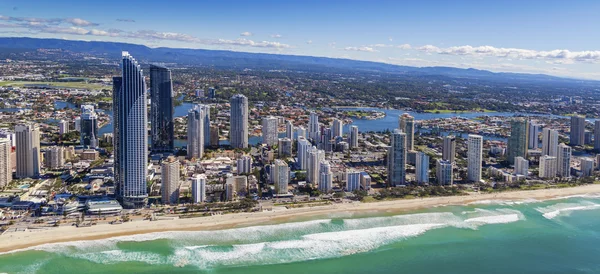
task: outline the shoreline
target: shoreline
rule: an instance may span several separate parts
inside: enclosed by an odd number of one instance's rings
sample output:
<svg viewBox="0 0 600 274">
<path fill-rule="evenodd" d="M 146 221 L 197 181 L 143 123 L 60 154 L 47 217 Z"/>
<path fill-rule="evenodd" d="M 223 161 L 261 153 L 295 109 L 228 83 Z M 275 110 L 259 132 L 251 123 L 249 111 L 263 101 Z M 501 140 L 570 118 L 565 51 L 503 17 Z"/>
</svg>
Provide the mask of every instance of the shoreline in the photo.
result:
<svg viewBox="0 0 600 274">
<path fill-rule="evenodd" d="M 117 237 L 160 232 L 181 231 L 216 230 L 261 225 L 268 225 L 280 222 L 290 222 L 299 221 L 303 218 L 314 218 L 322 215 L 327 219 L 327 215 L 343 213 L 367 213 L 371 212 L 384 213 L 397 213 L 441 206 L 459 206 L 487 200 L 524 200 L 528 199 L 545 200 L 562 197 L 595 193 L 600 193 L 600 184 L 589 185 L 567 188 L 511 191 L 489 194 L 474 194 L 462 196 L 435 197 L 419 199 L 404 199 L 366 203 L 356 202 L 314 207 L 288 209 L 275 207 L 272 211 L 267 211 L 251 213 L 238 213 L 205 217 L 182 219 L 151 221 L 134 221 L 116 225 L 100 224 L 95 226 L 78 228 L 73 226 L 64 226 L 40 230 L 30 230 L 22 232 L 11 232 L 0 235 L 0 253 L 19 251 L 45 244 L 104 239 Z"/>
</svg>

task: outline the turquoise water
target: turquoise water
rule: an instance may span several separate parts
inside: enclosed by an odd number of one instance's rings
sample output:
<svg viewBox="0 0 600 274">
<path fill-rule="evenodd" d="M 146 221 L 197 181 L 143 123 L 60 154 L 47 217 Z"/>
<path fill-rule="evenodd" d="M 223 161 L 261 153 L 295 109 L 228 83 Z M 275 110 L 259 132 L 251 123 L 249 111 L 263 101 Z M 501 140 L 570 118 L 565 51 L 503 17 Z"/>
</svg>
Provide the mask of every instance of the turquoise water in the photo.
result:
<svg viewBox="0 0 600 274">
<path fill-rule="evenodd" d="M 541 202 L 537 201 L 511 202 L 492 201 L 464 206 L 441 207 L 398 215 L 391 214 L 356 214 L 345 213 L 302 220 L 291 223 L 275 224 L 215 231 L 175 232 L 157 233 L 100 240 L 44 245 L 24 251 L 0 255 L 0 272 L 17 273 L 546 273 L 600 273 L 600 196 L 587 196 Z"/>
</svg>

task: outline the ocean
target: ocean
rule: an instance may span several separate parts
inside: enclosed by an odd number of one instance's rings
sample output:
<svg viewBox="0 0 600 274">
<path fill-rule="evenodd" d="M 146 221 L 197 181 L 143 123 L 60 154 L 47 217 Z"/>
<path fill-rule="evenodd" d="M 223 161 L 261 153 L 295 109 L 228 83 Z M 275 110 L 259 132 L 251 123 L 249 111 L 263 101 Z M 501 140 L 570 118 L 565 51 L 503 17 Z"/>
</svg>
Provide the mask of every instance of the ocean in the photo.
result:
<svg viewBox="0 0 600 274">
<path fill-rule="evenodd" d="M 345 273 L 593 273 L 600 273 L 600 195 L 583 195 L 545 201 L 527 200 L 518 202 L 508 201 L 484 201 L 462 206 L 446 206 L 411 212 L 342 213 L 295 220 L 288 223 L 276 223 L 213 231 L 168 232 L 119 237 L 110 239 L 49 244 L 14 252 L 0 254 L 0 273 L 245 273 Z"/>
</svg>

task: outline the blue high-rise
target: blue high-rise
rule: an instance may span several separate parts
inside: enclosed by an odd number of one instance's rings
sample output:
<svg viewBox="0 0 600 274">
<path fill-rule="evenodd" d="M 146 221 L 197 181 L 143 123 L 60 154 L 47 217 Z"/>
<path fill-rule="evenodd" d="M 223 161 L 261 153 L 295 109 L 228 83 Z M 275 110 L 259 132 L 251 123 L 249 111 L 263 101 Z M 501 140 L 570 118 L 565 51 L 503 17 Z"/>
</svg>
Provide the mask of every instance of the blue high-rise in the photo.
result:
<svg viewBox="0 0 600 274">
<path fill-rule="evenodd" d="M 122 52 L 122 76 L 113 78 L 114 144 L 114 160 L 116 195 L 125 208 L 139 208 L 145 206 L 148 198 L 146 181 L 147 149 L 147 122 L 146 87 L 142 70 L 135 59 L 126 52 Z"/>
<path fill-rule="evenodd" d="M 174 152 L 174 98 L 171 75 L 171 71 L 167 68 L 154 65 L 150 65 L 150 72 L 151 116 L 151 150 L 153 153 L 170 152 Z"/>
</svg>

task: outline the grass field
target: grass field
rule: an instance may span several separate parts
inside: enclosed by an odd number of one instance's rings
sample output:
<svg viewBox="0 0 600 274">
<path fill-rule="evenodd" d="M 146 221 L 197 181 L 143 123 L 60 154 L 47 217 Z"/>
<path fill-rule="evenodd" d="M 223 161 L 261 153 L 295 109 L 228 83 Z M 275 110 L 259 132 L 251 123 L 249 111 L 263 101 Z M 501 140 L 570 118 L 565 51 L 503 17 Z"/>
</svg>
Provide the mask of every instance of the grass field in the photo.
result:
<svg viewBox="0 0 600 274">
<path fill-rule="evenodd" d="M 108 86 L 95 83 L 77 82 L 42 82 L 20 81 L 0 81 L 0 86 L 22 87 L 25 85 L 49 85 L 55 87 L 73 88 L 82 89 L 96 90 L 105 89 L 111 88 Z"/>
</svg>

